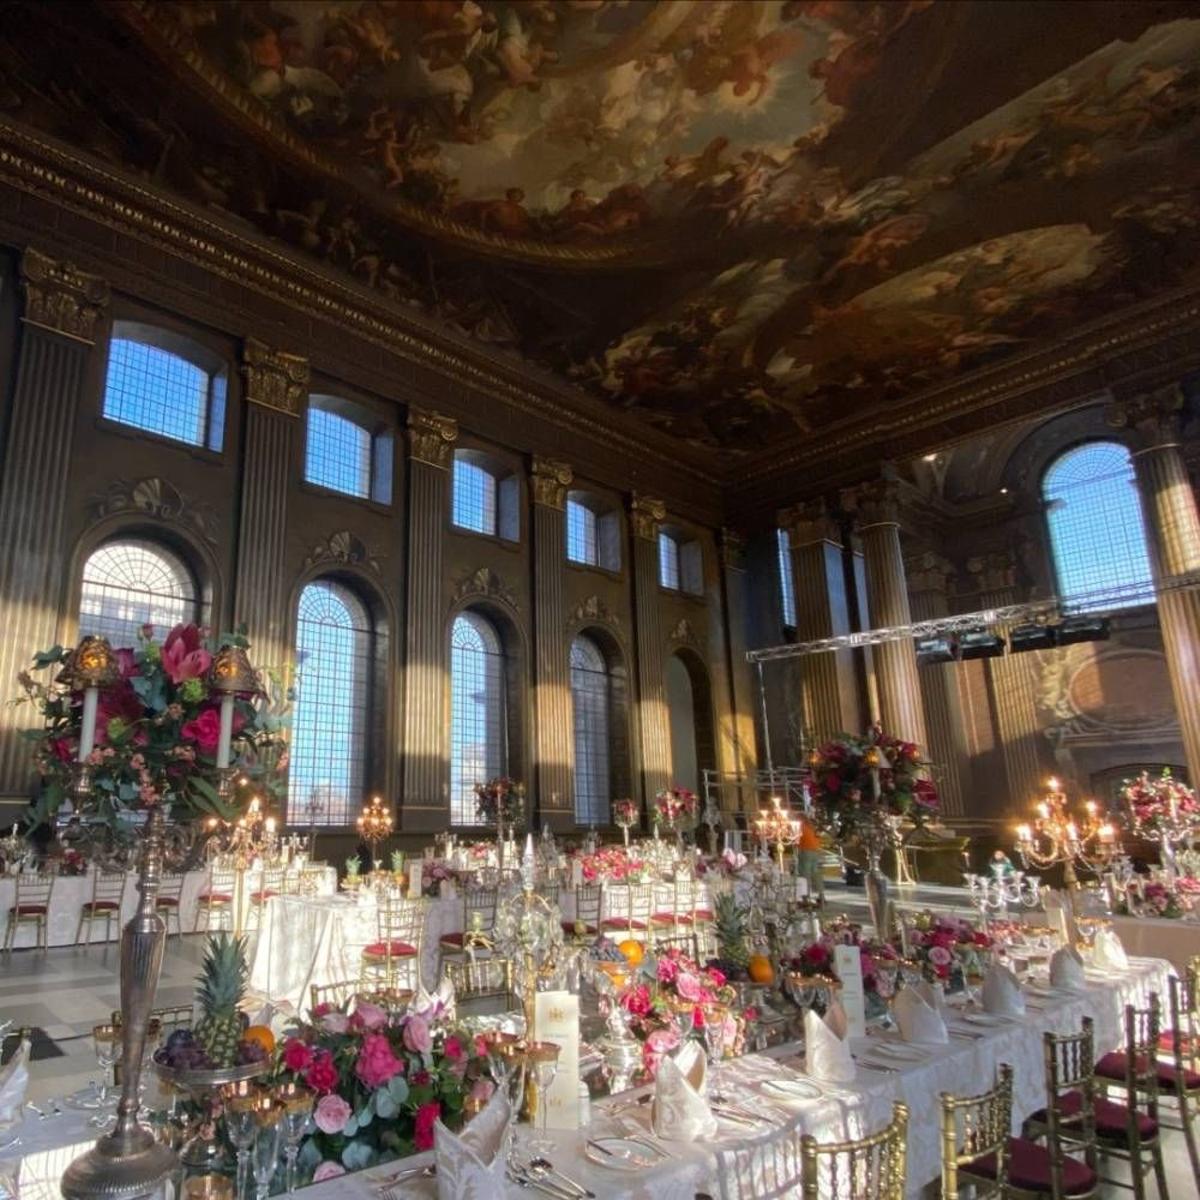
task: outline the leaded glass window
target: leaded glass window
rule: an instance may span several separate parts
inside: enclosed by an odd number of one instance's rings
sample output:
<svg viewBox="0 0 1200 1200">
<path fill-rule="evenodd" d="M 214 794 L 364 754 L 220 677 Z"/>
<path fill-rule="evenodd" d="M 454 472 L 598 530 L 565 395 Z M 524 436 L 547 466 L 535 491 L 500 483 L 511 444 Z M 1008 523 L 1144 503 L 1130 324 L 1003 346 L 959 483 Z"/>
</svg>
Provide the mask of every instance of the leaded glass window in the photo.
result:
<svg viewBox="0 0 1200 1200">
<path fill-rule="evenodd" d="M 477 824 L 474 786 L 504 773 L 507 761 L 504 657 L 499 636 L 492 623 L 478 613 L 467 611 L 458 615 L 452 627 L 450 665 L 451 701 L 450 761 L 451 824 L 466 825 Z"/>
<path fill-rule="evenodd" d="M 115 648 L 135 646 L 142 625 L 152 626 L 159 639 L 176 624 L 192 622 L 198 619 L 198 603 L 195 583 L 186 565 L 171 551 L 158 544 L 139 539 L 123 539 L 103 544 L 89 556 L 83 568 L 79 620 L 79 635 L 95 634 L 106 637 Z"/>
<path fill-rule="evenodd" d="M 570 684 L 572 697 L 575 759 L 574 774 L 576 822 L 580 824 L 597 825 L 608 824 L 610 819 L 610 742 L 611 678 L 605 658 L 598 646 L 590 639 L 581 635 L 573 640 L 570 651 Z"/>
</svg>

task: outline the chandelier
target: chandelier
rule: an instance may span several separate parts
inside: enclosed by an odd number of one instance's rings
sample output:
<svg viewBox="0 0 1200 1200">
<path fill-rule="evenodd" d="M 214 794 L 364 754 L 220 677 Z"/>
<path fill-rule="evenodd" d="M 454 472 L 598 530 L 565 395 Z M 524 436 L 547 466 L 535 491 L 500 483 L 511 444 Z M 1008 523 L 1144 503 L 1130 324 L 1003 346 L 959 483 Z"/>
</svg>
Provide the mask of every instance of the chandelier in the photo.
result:
<svg viewBox="0 0 1200 1200">
<path fill-rule="evenodd" d="M 1086 801 L 1082 818 L 1077 819 L 1069 812 L 1066 795 L 1057 778 L 1051 777 L 1047 782 L 1048 793 L 1036 806 L 1034 822 L 1019 824 L 1015 848 L 1027 870 L 1031 867 L 1043 870 L 1057 864 L 1062 864 L 1066 886 L 1073 887 L 1078 883 L 1077 866 L 1099 875 L 1114 865 L 1124 853 L 1114 824 L 1101 814 L 1095 801 Z"/>
<path fill-rule="evenodd" d="M 359 816 L 356 823 L 359 834 L 370 848 L 374 871 L 378 871 L 381 867 L 378 851 L 379 844 L 391 835 L 393 824 L 393 816 L 381 798 L 377 795 L 372 797 L 368 805 Z"/>
<path fill-rule="evenodd" d="M 783 874 L 783 858 L 786 847 L 798 844 L 801 834 L 801 822 L 782 807 L 780 798 L 772 795 L 771 800 L 772 808 L 762 809 L 754 819 L 754 835 L 768 853 L 773 845 L 779 870 Z"/>
</svg>

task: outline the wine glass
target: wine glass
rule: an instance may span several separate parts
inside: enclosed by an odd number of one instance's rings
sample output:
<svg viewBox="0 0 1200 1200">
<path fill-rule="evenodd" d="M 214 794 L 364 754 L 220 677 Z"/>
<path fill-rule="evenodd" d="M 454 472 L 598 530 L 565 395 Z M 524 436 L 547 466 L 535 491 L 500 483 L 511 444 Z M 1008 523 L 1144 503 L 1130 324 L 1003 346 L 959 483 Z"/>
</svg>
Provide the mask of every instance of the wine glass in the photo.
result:
<svg viewBox="0 0 1200 1200">
<path fill-rule="evenodd" d="M 709 1098 L 718 1103 L 724 1102 L 725 1098 L 720 1089 L 719 1078 L 720 1064 L 725 1048 L 725 1021 L 729 1011 L 725 1005 L 711 1004 L 706 1007 L 704 1014 L 704 1035 L 709 1061 Z"/>
<path fill-rule="evenodd" d="M 295 1169 L 301 1140 L 309 1128 L 315 1099 L 312 1092 L 294 1081 L 287 1081 L 276 1091 L 277 1098 L 283 1105 L 283 1128 L 286 1145 L 285 1151 L 286 1165 L 286 1189 L 290 1194 L 296 1190 Z"/>
<path fill-rule="evenodd" d="M 537 1155 L 547 1155 L 555 1149 L 555 1144 L 547 1138 L 547 1123 L 549 1104 L 548 1092 L 557 1074 L 560 1045 L 549 1042 L 530 1042 L 526 1048 L 526 1059 L 537 1089 L 536 1098 L 540 1113 L 541 1137 L 530 1141 L 530 1149 Z"/>
<path fill-rule="evenodd" d="M 271 1180 L 277 1167 L 283 1132 L 283 1107 L 276 1101 L 269 1098 L 261 1098 L 255 1111 L 255 1131 L 251 1157 L 251 1162 L 256 1188 L 256 1200 L 267 1200 Z"/>
<path fill-rule="evenodd" d="M 226 1086 L 223 1091 L 225 1128 L 228 1137 L 236 1152 L 236 1199 L 240 1200 L 245 1191 L 249 1173 L 250 1152 L 254 1144 L 257 1127 L 256 1114 L 261 1102 L 261 1092 L 247 1081 Z"/>
<path fill-rule="evenodd" d="M 98 1064 L 101 1069 L 101 1080 L 97 1094 L 97 1107 L 106 1108 L 111 1099 L 110 1073 L 118 1060 L 121 1048 L 121 1031 L 116 1025 L 109 1023 L 95 1025 L 92 1030 L 94 1050 Z M 98 1114 L 90 1119 L 90 1124 L 97 1125 L 106 1123 L 108 1119 L 107 1114 L 103 1115 Z"/>
</svg>

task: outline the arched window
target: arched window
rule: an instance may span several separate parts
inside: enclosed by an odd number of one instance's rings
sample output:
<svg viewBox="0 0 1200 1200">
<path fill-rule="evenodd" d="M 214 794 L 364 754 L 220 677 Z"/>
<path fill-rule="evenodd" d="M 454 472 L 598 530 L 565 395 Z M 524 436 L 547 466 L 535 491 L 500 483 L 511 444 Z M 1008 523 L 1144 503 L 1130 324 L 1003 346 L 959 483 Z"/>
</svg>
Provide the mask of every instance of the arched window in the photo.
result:
<svg viewBox="0 0 1200 1200">
<path fill-rule="evenodd" d="M 477 612 L 465 611 L 454 620 L 451 636 L 451 736 L 450 757 L 451 823 L 469 825 L 477 823 L 474 785 L 503 774 L 507 768 L 507 713 L 503 651 L 499 635 L 491 622 Z"/>
<path fill-rule="evenodd" d="M 372 623 L 363 602 L 349 588 L 334 580 L 320 579 L 306 585 L 300 596 L 297 618 L 297 648 L 298 674 L 291 737 L 289 780 L 289 821 L 297 825 L 350 826 L 361 807 L 369 748 L 372 646 Z"/>
<path fill-rule="evenodd" d="M 570 681 L 573 709 L 575 763 L 574 767 L 575 811 L 577 824 L 609 824 L 611 792 L 610 743 L 611 677 L 603 652 L 590 638 L 580 635 L 573 640 L 570 651 Z"/>
<path fill-rule="evenodd" d="M 1154 594 L 1144 521 L 1129 452 L 1121 443 L 1098 441 L 1077 446 L 1058 457 L 1046 471 L 1042 486 L 1059 596 L 1077 611 L 1116 608 L 1146 603 Z"/>
<path fill-rule="evenodd" d="M 159 637 L 177 624 L 198 621 L 199 613 L 196 585 L 191 573 L 179 557 L 161 545 L 144 540 L 122 539 L 103 544 L 89 556 L 83 568 L 79 618 L 79 635 L 96 634 L 105 636 L 115 648 L 135 646 L 140 628 L 144 625 L 154 626 Z"/>
<path fill-rule="evenodd" d="M 796 626 L 796 611 L 793 572 L 789 533 L 784 529 L 776 529 L 778 571 L 781 601 L 781 611 L 784 625 L 791 627 Z"/>
<path fill-rule="evenodd" d="M 102 413 L 105 418 L 171 439 L 216 451 L 222 448 L 226 401 L 227 372 L 217 356 L 168 331 L 134 322 L 117 322 L 110 344 Z"/>
<path fill-rule="evenodd" d="M 392 439 L 389 433 L 373 433 L 371 413 L 337 397 L 311 396 L 309 400 L 305 452 L 305 480 L 323 488 L 385 504 L 390 503 Z"/>
</svg>

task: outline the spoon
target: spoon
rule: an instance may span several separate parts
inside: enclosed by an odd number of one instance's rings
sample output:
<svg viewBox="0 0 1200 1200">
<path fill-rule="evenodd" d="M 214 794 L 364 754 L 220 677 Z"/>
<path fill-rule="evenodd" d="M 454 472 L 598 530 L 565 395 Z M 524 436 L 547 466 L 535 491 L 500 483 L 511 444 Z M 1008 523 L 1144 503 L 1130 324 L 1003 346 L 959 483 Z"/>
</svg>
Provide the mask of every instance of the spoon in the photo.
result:
<svg viewBox="0 0 1200 1200">
<path fill-rule="evenodd" d="M 548 1174 L 553 1175 L 578 1192 L 581 1197 L 585 1197 L 589 1200 L 595 1200 L 595 1193 L 556 1169 L 552 1163 L 546 1158 L 539 1156 L 529 1160 L 526 1169 L 536 1175 Z"/>
</svg>

